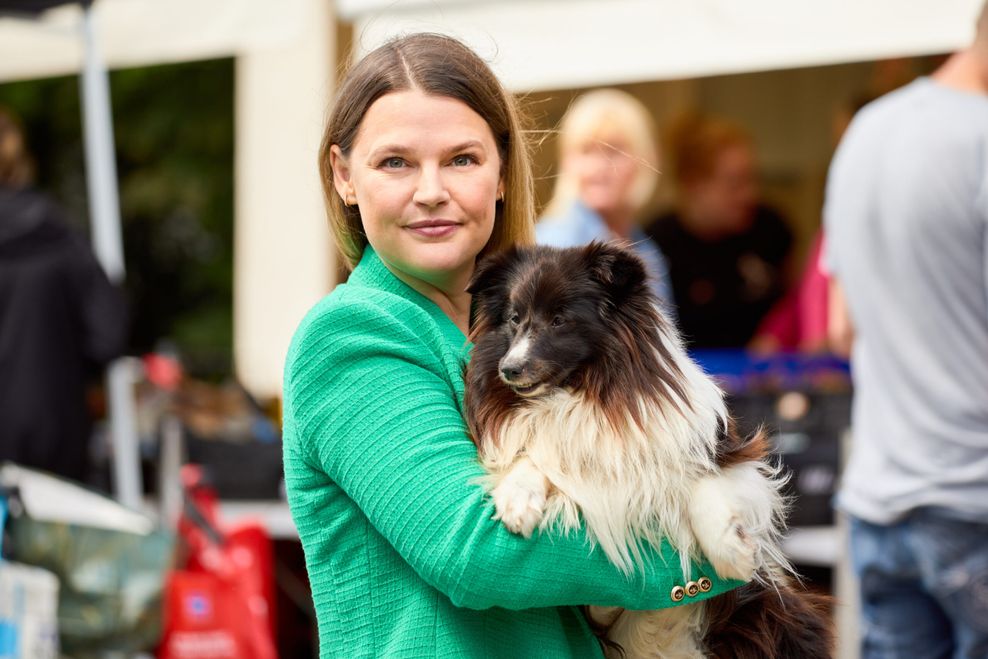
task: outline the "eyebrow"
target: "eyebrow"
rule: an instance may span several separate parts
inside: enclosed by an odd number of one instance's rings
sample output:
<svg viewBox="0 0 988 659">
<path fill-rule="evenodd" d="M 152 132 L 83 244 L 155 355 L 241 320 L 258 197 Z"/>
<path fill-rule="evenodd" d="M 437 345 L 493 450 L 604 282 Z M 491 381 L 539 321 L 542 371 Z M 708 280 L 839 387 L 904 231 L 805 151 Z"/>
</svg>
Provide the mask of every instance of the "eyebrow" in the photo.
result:
<svg viewBox="0 0 988 659">
<path fill-rule="evenodd" d="M 484 146 L 483 143 L 478 140 L 469 140 L 464 142 L 449 149 L 450 152 L 455 152 L 464 151 L 473 148 L 478 148 L 483 149 Z"/>
<path fill-rule="evenodd" d="M 402 155 L 410 151 L 407 146 L 395 143 L 381 145 L 375 148 L 368 155 L 373 158 L 385 153 Z M 484 150 L 484 146 L 482 142 L 478 140 L 468 140 L 459 144 L 453 146 L 446 150 L 449 153 L 456 153 L 475 148 L 477 149 Z"/>
<path fill-rule="evenodd" d="M 387 144 L 374 148 L 369 155 L 373 156 L 383 152 L 392 153 L 404 153 L 407 151 L 407 147 L 399 144 Z"/>
</svg>

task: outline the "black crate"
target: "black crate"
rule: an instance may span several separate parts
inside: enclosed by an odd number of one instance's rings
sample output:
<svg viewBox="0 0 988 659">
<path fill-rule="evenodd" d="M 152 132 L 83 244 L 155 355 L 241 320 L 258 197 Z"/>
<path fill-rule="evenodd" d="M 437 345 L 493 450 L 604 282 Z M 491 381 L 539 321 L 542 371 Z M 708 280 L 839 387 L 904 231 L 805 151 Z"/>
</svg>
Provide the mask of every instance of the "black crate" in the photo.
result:
<svg viewBox="0 0 988 659">
<path fill-rule="evenodd" d="M 202 465 L 206 472 L 209 483 L 213 485 L 221 499 L 236 499 L 259 500 L 281 499 L 283 486 L 282 449 L 281 442 L 270 442 L 248 441 L 238 442 L 215 439 L 200 439 L 186 431 L 185 438 L 187 462 Z"/>
<path fill-rule="evenodd" d="M 792 507 L 788 518 L 790 527 L 828 525 L 834 522 L 833 501 L 840 465 L 840 449 L 841 437 L 850 424 L 851 393 L 791 391 L 786 392 L 768 392 L 736 393 L 728 397 L 728 404 L 742 434 L 749 434 L 762 425 L 770 435 L 774 449 L 790 476 L 785 493 L 791 497 Z"/>
</svg>

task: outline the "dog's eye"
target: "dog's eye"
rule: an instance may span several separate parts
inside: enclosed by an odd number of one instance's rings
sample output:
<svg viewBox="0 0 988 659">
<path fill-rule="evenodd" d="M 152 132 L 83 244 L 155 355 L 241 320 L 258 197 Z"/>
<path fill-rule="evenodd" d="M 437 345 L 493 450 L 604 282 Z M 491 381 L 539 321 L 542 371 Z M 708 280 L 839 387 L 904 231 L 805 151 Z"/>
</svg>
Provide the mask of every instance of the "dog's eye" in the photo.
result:
<svg viewBox="0 0 988 659">
<path fill-rule="evenodd" d="M 519 314 L 515 313 L 510 316 L 509 321 L 509 323 L 513 326 L 517 326 L 520 322 L 520 318 Z"/>
<path fill-rule="evenodd" d="M 563 325 L 565 321 L 561 315 L 557 315 L 553 317 L 551 323 L 552 327 L 559 327 Z"/>
</svg>

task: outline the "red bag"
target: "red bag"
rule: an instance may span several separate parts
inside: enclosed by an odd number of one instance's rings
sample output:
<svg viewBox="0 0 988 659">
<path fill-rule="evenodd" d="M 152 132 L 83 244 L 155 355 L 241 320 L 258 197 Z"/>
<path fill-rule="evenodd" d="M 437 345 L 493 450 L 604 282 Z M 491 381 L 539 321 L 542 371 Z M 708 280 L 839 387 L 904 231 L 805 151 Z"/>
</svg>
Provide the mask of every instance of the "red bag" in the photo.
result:
<svg viewBox="0 0 988 659">
<path fill-rule="evenodd" d="M 215 493 L 203 484 L 199 467 L 187 466 L 182 468 L 182 478 L 186 493 L 186 507 L 178 526 L 179 535 L 185 547 L 185 555 L 180 568 L 171 572 L 166 586 L 164 632 L 158 652 L 158 659 L 277 659 L 274 641 L 274 594 L 272 545 L 265 529 L 259 523 L 247 522 L 221 527 L 218 518 L 218 506 Z"/>
</svg>

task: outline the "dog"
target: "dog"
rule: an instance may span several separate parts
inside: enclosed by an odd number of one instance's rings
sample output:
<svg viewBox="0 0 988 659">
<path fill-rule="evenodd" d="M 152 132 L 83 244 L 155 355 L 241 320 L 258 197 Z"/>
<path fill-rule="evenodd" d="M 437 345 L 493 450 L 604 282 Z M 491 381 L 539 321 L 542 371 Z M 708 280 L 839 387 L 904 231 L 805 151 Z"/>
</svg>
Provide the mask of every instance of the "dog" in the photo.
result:
<svg viewBox="0 0 988 659">
<path fill-rule="evenodd" d="M 769 445 L 764 433 L 741 439 L 728 415 L 722 391 L 687 355 L 674 327 L 666 320 L 648 286 L 645 267 L 632 251 L 613 244 L 593 243 L 585 247 L 562 249 L 543 247 L 515 248 L 486 258 L 478 265 L 467 290 L 473 295 L 472 356 L 465 373 L 467 422 L 487 474 L 482 483 L 493 498 L 497 517 L 509 530 L 529 537 L 536 529 L 580 530 L 626 574 L 643 567 L 642 543 L 658 546 L 664 537 L 677 549 L 687 583 L 669 596 L 683 605 L 647 612 L 588 606 L 586 611 L 609 653 L 639 657 L 830 658 L 834 638 L 823 597 L 798 590 L 794 572 L 779 549 L 786 503 L 779 491 L 786 478 L 768 460 Z M 687 603 L 691 597 L 710 588 L 710 580 L 691 581 L 691 561 L 703 554 L 720 577 L 746 580 L 748 584 L 703 602 Z"/>
</svg>

